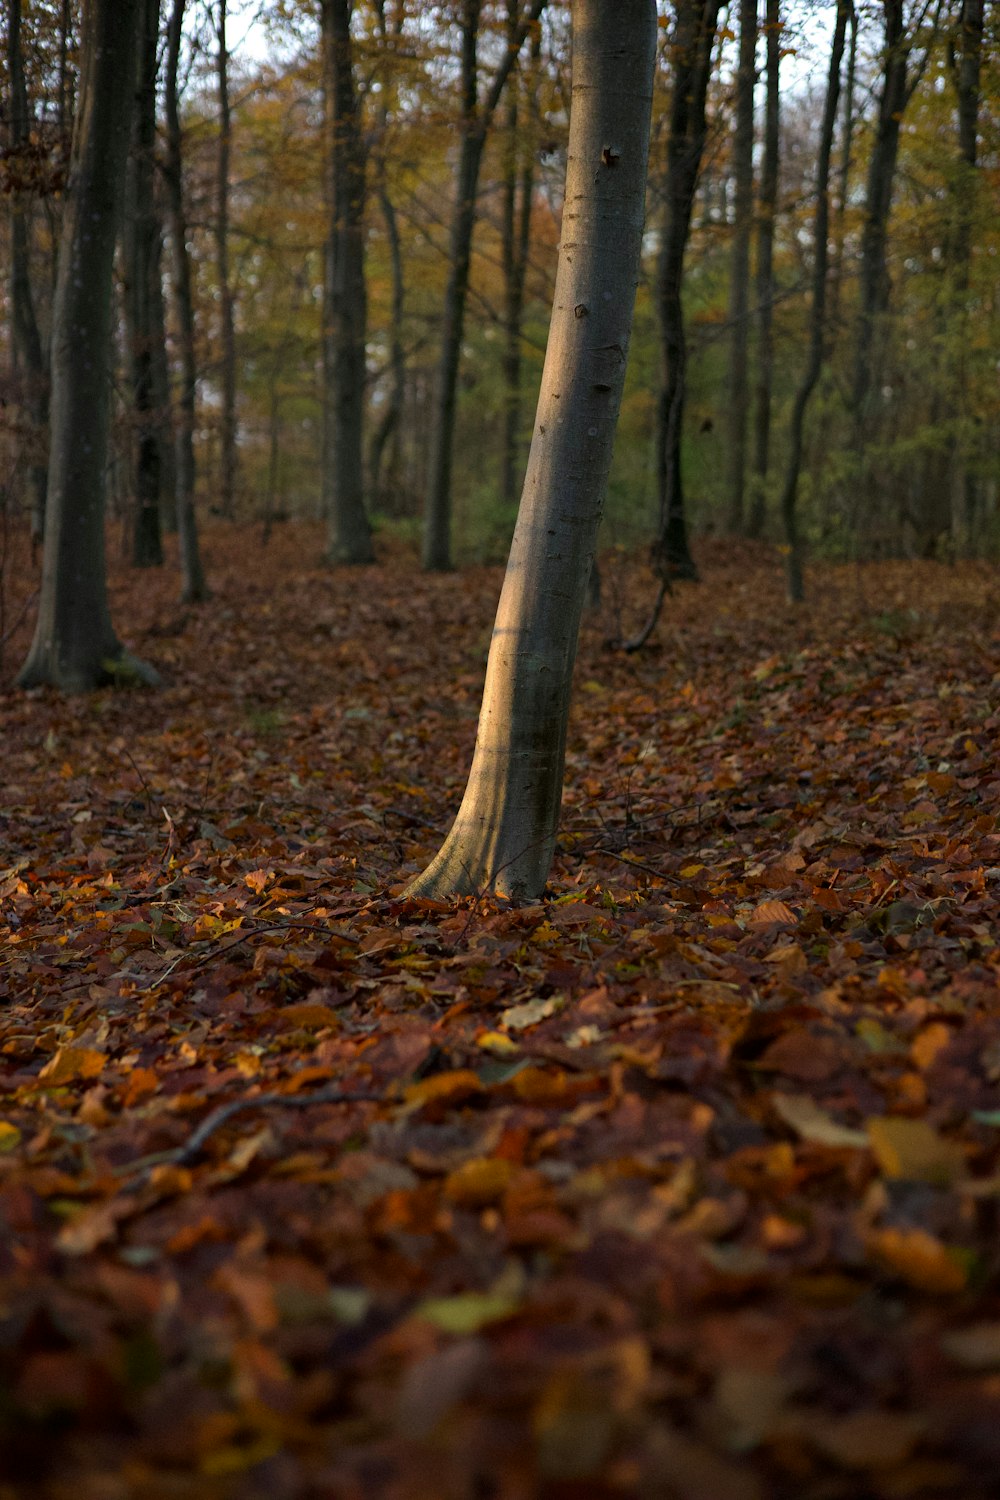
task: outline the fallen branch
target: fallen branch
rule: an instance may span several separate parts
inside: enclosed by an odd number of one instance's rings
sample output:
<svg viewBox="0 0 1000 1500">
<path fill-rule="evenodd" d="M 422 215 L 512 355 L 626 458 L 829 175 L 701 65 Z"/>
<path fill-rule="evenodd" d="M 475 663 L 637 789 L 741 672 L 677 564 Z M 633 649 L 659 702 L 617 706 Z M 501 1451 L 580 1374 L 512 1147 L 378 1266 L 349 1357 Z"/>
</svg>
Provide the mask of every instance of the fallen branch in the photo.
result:
<svg viewBox="0 0 1000 1500">
<path fill-rule="evenodd" d="M 334 1086 L 300 1094 L 267 1093 L 239 1099 L 219 1106 L 206 1117 L 182 1146 L 161 1154 L 157 1160 L 171 1165 L 186 1166 L 195 1162 L 211 1136 L 240 1114 L 251 1110 L 278 1107 L 304 1108 L 312 1105 L 357 1102 L 384 1102 L 384 1095 L 372 1092 L 347 1093 Z"/>
</svg>

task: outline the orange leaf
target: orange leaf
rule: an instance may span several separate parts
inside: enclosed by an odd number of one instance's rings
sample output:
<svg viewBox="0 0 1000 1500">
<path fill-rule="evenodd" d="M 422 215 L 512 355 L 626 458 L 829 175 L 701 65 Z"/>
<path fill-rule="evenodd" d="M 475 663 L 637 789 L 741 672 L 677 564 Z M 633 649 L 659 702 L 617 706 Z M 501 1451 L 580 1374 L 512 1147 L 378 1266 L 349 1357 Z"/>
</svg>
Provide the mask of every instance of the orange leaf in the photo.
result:
<svg viewBox="0 0 1000 1500">
<path fill-rule="evenodd" d="M 947 1295 L 962 1291 L 967 1283 L 965 1270 L 942 1242 L 924 1230 L 891 1227 L 872 1232 L 868 1241 L 869 1250 L 882 1264 L 918 1290 L 935 1295 Z"/>
<path fill-rule="evenodd" d="M 483 1092 L 483 1086 L 476 1074 L 467 1068 L 434 1075 L 409 1085 L 405 1092 L 406 1101 L 412 1106 L 419 1107 L 431 1104 L 452 1104 Z"/>
<path fill-rule="evenodd" d="M 494 1158 L 477 1158 L 464 1163 L 447 1176 L 444 1186 L 444 1195 L 452 1203 L 462 1207 L 475 1208 L 488 1206 L 499 1199 L 508 1185 L 515 1169 L 511 1161 Z"/>
<path fill-rule="evenodd" d="M 53 1086 L 63 1085 L 76 1080 L 93 1078 L 99 1075 L 103 1069 L 106 1060 L 104 1054 L 93 1049 L 68 1046 L 58 1049 L 42 1069 L 39 1075 L 39 1079 Z"/>
</svg>

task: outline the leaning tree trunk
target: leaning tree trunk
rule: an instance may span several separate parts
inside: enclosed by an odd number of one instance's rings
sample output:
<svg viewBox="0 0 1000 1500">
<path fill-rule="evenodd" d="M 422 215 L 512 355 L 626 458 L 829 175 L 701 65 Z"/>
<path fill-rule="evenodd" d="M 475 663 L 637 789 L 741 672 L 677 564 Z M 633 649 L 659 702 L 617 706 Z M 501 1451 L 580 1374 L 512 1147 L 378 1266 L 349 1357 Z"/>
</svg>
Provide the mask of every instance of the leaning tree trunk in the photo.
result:
<svg viewBox="0 0 1000 1500">
<path fill-rule="evenodd" d="M 32 427 L 32 455 L 30 465 L 32 497 L 31 524 L 33 540 L 37 545 L 43 535 L 47 470 L 45 462 L 39 456 L 47 437 L 49 394 L 45 355 L 36 314 L 31 282 L 28 203 L 28 196 L 17 181 L 10 195 L 10 297 L 14 347 L 23 365 L 26 401 Z M 10 0 L 7 41 L 7 57 L 9 88 L 9 135 L 12 173 L 15 177 L 18 154 L 29 146 L 30 128 L 21 41 L 21 0 Z"/>
<path fill-rule="evenodd" d="M 504 385 L 500 491 L 505 513 L 512 513 L 517 500 L 517 487 L 520 475 L 522 338 L 524 291 L 530 240 L 531 214 L 534 185 L 534 151 L 530 133 L 533 118 L 527 122 L 529 137 L 524 141 L 525 124 L 521 111 L 524 105 L 532 118 L 537 112 L 537 80 L 542 30 L 538 27 L 532 40 L 530 72 L 524 90 L 511 87 L 505 124 L 505 166 L 503 186 L 501 250 L 504 284 L 502 376 Z M 517 24 L 518 0 L 508 0 L 508 34 L 512 43 Z"/>
<path fill-rule="evenodd" d="M 449 277 L 445 294 L 425 516 L 423 566 L 430 571 L 448 571 L 451 567 L 452 462 L 457 409 L 459 368 L 476 212 L 476 199 L 480 169 L 488 132 L 505 84 L 528 31 L 543 9 L 546 0 L 533 0 L 509 41 L 485 102 L 478 101 L 478 33 L 482 0 L 464 0 L 462 11 L 462 133 L 457 173 L 456 196 L 449 242 Z"/>
<path fill-rule="evenodd" d="M 322 38 L 329 226 L 325 254 L 323 353 L 324 381 L 323 424 L 323 500 L 328 530 L 327 561 L 337 564 L 368 564 L 374 560 L 370 529 L 364 506 L 363 428 L 366 386 L 366 292 L 364 270 L 364 220 L 365 164 L 354 75 L 349 0 L 322 0 Z"/>
<path fill-rule="evenodd" d="M 562 240 L 545 365 L 523 493 L 490 651 L 475 754 L 467 788 L 456 822 L 434 861 L 410 886 L 410 893 L 440 898 L 489 890 L 513 899 L 536 899 L 544 888 L 555 845 L 561 799 L 566 732 L 579 624 L 603 506 L 622 389 L 641 250 L 656 24 L 654 0 L 573 0 L 573 88 Z"/>
<path fill-rule="evenodd" d="M 60 242 L 56 293 L 53 313 L 51 434 L 42 581 L 38 617 L 33 643 L 18 680 L 22 687 L 48 683 L 66 691 L 85 691 L 116 679 L 156 681 L 156 673 L 126 654 L 113 629 L 107 598 L 104 520 L 107 474 L 112 322 L 112 274 L 130 123 L 139 0 L 91 0 L 85 15 L 80 105 Z"/>
<path fill-rule="evenodd" d="M 750 537 L 757 538 L 763 534 L 766 520 L 773 379 L 774 247 L 777 207 L 780 137 L 780 67 L 782 26 L 779 0 L 766 0 L 766 94 L 764 144 L 760 194 L 755 289 L 757 305 L 757 375 L 755 388 L 753 482 L 747 530 Z"/>
<path fill-rule="evenodd" d="M 178 75 L 185 0 L 175 0 L 168 28 L 165 92 L 166 142 L 165 177 L 173 268 L 172 281 L 181 369 L 181 383 L 176 432 L 176 514 L 182 582 L 182 599 L 195 603 L 208 597 L 200 556 L 194 502 L 196 472 L 194 446 L 197 377 L 191 267 L 187 244 L 188 228 L 185 208 L 182 163 L 182 137 L 178 100 Z"/>
<path fill-rule="evenodd" d="M 797 522 L 796 499 L 802 456 L 804 426 L 806 410 L 822 368 L 826 322 L 828 254 L 830 166 L 839 97 L 842 63 L 848 16 L 852 0 L 839 0 L 830 58 L 827 91 L 821 130 L 817 171 L 814 235 L 814 261 L 809 353 L 806 368 L 795 396 L 790 427 L 788 463 L 781 504 L 785 534 L 787 591 L 790 602 L 799 603 L 805 597 L 801 541 Z"/>
<path fill-rule="evenodd" d="M 740 37 L 736 97 L 736 121 L 733 148 L 735 188 L 734 232 L 731 258 L 729 312 L 730 336 L 728 395 L 728 448 L 729 531 L 741 536 L 745 526 L 746 449 L 748 411 L 750 251 L 753 213 L 754 96 L 757 25 L 757 0 L 740 0 Z"/>
<path fill-rule="evenodd" d="M 133 123 L 133 143 L 128 162 L 124 232 L 125 302 L 131 376 L 134 435 L 131 454 L 134 491 L 132 557 L 137 567 L 162 565 L 161 458 L 154 380 L 154 279 L 159 276 L 159 228 L 155 210 L 154 181 L 156 130 L 156 90 L 160 0 L 138 0 L 139 16 L 138 62 Z"/>
</svg>

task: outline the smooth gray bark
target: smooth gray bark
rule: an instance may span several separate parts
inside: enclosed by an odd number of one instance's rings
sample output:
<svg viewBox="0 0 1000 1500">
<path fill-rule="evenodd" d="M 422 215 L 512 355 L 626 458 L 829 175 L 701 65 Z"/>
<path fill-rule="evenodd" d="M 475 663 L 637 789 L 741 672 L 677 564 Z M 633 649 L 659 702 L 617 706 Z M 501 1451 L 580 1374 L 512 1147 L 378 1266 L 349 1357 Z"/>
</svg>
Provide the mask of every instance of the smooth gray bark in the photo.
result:
<svg viewBox="0 0 1000 1500">
<path fill-rule="evenodd" d="M 476 200 L 481 163 L 491 122 L 515 61 L 530 27 L 540 16 L 546 0 L 533 0 L 512 36 L 484 101 L 479 100 L 478 75 L 478 37 L 482 0 L 463 0 L 461 25 L 462 43 L 461 82 L 461 132 L 454 205 L 449 242 L 449 274 L 442 314 L 442 328 L 425 515 L 423 566 L 430 571 L 448 571 L 452 566 L 451 539 L 452 469 L 460 358 L 476 211 Z"/>
<path fill-rule="evenodd" d="M 366 292 L 364 266 L 365 155 L 360 126 L 350 27 L 351 0 L 321 0 L 326 158 L 329 225 L 325 254 L 323 349 L 324 387 L 323 420 L 323 499 L 328 531 L 326 560 L 334 564 L 362 565 L 374 561 L 370 528 L 364 506 L 364 458 L 363 435 L 366 388 Z"/>
<path fill-rule="evenodd" d="M 391 289 L 389 375 L 384 410 L 370 442 L 368 465 L 369 502 L 374 506 L 382 499 L 394 510 L 398 508 L 398 490 L 401 484 L 401 441 L 405 400 L 406 364 L 403 341 L 403 322 L 405 310 L 405 286 L 402 245 L 396 209 L 389 188 L 386 166 L 386 139 L 389 127 L 388 94 L 387 81 L 383 79 L 377 98 L 377 150 L 374 154 L 375 174 L 375 192 L 383 219 L 390 264 Z M 376 14 L 381 55 L 389 61 L 402 33 L 404 6 L 397 3 L 390 32 L 384 0 L 376 0 Z"/>
<path fill-rule="evenodd" d="M 855 122 L 855 84 L 857 64 L 858 24 L 857 8 L 852 5 L 847 69 L 844 96 L 842 135 L 840 148 L 839 181 L 834 229 L 834 255 L 831 269 L 830 320 L 832 335 L 836 337 L 840 316 L 840 305 L 843 280 L 845 242 L 846 236 L 846 214 L 849 197 Z"/>
<path fill-rule="evenodd" d="M 489 890 L 512 899 L 534 899 L 542 894 L 554 851 L 561 801 L 566 733 L 579 625 L 602 512 L 623 385 L 641 250 L 656 24 L 655 0 L 574 0 L 572 106 L 560 253 L 543 377 L 519 513 L 493 633 L 472 770 L 457 819 L 435 860 L 409 887 L 409 893 L 441 898 Z"/>
<path fill-rule="evenodd" d="M 780 67 L 782 26 L 779 0 L 766 0 L 765 38 L 766 42 L 766 92 L 764 137 L 759 204 L 755 290 L 757 306 L 757 354 L 754 411 L 754 445 L 752 490 L 747 529 L 749 537 L 758 538 L 764 532 L 767 506 L 767 484 L 770 461 L 771 410 L 773 382 L 773 318 L 775 291 L 774 248 L 778 193 L 780 135 Z"/>
<path fill-rule="evenodd" d="M 839 0 L 830 58 L 826 98 L 821 129 L 817 169 L 814 229 L 814 255 L 809 354 L 806 367 L 795 396 L 790 424 L 788 465 L 782 494 L 781 509 L 785 533 L 787 593 L 790 602 L 800 603 L 805 595 L 801 540 L 797 522 L 796 503 L 798 482 L 802 459 L 803 437 L 806 410 L 822 368 L 826 325 L 830 167 L 839 97 L 844 46 L 851 0 Z"/>
<path fill-rule="evenodd" d="M 219 296 L 221 401 L 220 414 L 220 476 L 219 507 L 226 518 L 233 517 L 237 469 L 236 366 L 233 292 L 230 273 L 229 226 L 231 135 L 231 114 L 229 84 L 229 56 L 227 42 L 227 0 L 218 0 L 216 75 L 219 113 L 219 132 L 216 171 L 215 257 Z"/>
<path fill-rule="evenodd" d="M 43 536 L 47 467 L 40 455 L 47 438 L 49 395 L 47 362 L 37 319 L 31 279 L 29 216 L 30 190 L 16 185 L 9 197 L 10 217 L 10 299 L 14 350 L 20 363 L 27 410 L 31 419 L 33 453 L 30 460 L 32 537 L 37 544 Z M 21 39 L 21 0 L 10 0 L 7 41 L 9 145 L 13 164 L 29 144 L 30 126 Z"/>
<path fill-rule="evenodd" d="M 185 0 L 174 0 L 168 28 L 165 84 L 166 158 L 164 167 L 172 257 L 172 287 L 177 329 L 181 374 L 176 431 L 176 514 L 182 583 L 182 598 L 187 602 L 198 602 L 208 596 L 201 562 L 194 505 L 196 472 L 194 446 L 197 379 L 192 283 L 182 165 L 182 136 L 178 98 L 178 75 Z"/>
<path fill-rule="evenodd" d="M 159 277 L 159 229 L 155 209 L 154 187 L 156 132 L 156 92 L 160 0 L 138 0 L 139 17 L 133 134 L 126 181 L 126 209 L 124 220 L 125 304 L 134 427 L 131 460 L 134 495 L 132 558 L 137 567 L 159 566 L 163 560 L 160 499 L 161 481 L 161 444 L 159 440 L 154 374 L 154 342 L 155 338 L 154 283 Z"/>
<path fill-rule="evenodd" d="M 112 273 L 130 127 L 139 0 L 91 0 L 84 14 L 81 93 L 61 233 L 53 319 L 51 435 L 42 579 L 37 624 L 30 652 L 18 680 L 23 687 L 49 683 L 65 691 L 84 691 L 117 679 L 155 681 L 157 675 L 125 652 L 113 629 L 107 598 L 104 522 L 107 475 L 112 319 Z"/>
<path fill-rule="evenodd" d="M 732 534 L 742 534 L 745 524 L 746 444 L 749 407 L 749 317 L 750 251 L 753 217 L 754 94 L 757 27 L 757 0 L 739 0 L 740 33 L 733 160 L 735 197 L 733 240 L 731 253 L 729 311 L 730 337 L 727 414 L 728 439 L 727 450 L 729 502 L 728 525 Z"/>
</svg>

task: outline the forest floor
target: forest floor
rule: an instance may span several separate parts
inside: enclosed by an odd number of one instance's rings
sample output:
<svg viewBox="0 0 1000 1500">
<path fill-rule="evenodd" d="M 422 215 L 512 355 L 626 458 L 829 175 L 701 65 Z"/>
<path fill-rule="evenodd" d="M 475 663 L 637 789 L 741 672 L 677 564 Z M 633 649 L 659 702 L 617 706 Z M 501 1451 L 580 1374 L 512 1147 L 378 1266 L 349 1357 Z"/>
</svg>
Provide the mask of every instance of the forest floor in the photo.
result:
<svg viewBox="0 0 1000 1500">
<path fill-rule="evenodd" d="M 427 578 L 397 549 L 370 571 L 322 572 L 317 529 L 279 526 L 267 548 L 218 524 L 206 538 L 213 601 L 189 611 L 176 604 L 176 573 L 114 571 L 113 615 L 129 645 L 168 677 L 163 691 L 0 695 L 0 1500 L 821 1500 L 996 1496 L 1000 1452 L 1000 583 L 986 567 L 901 564 L 812 570 L 809 604 L 794 614 L 782 602 L 780 560 L 768 550 L 703 548 L 704 582 L 670 598 L 651 648 L 628 658 L 604 643 L 640 617 L 652 587 L 639 559 L 607 559 L 604 612 L 587 620 L 580 649 L 561 844 L 546 900 L 527 907 L 406 901 L 399 892 L 446 832 L 470 758 L 499 570 Z M 27 648 L 27 621 L 5 646 L 8 680 Z"/>
</svg>

